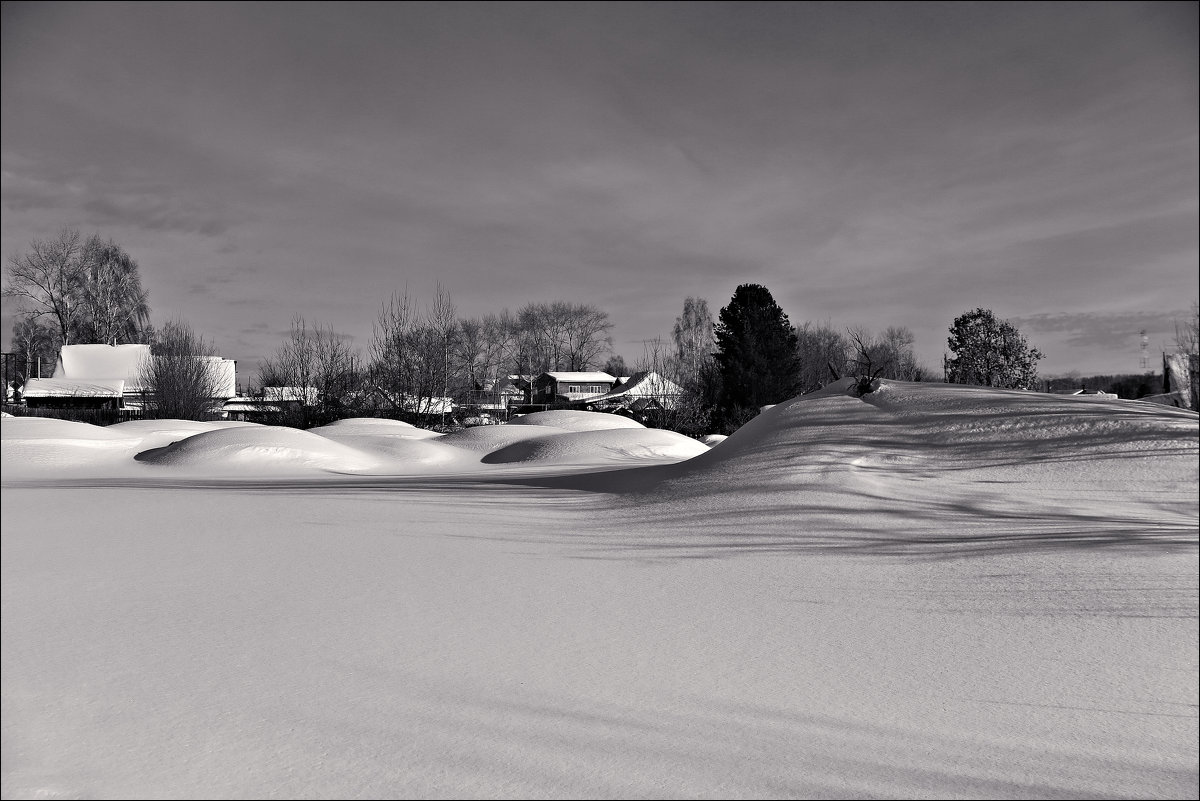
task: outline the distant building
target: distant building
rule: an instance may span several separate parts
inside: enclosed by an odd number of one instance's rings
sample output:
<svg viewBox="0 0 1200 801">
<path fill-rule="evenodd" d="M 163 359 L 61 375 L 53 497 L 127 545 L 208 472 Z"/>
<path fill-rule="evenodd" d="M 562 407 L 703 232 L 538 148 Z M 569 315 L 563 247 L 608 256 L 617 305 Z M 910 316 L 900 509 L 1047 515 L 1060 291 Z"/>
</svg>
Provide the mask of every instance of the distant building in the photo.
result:
<svg viewBox="0 0 1200 801">
<path fill-rule="evenodd" d="M 465 395 L 463 406 L 470 408 L 506 416 L 510 407 L 517 406 L 525 402 L 529 384 L 528 378 L 518 375 L 508 375 L 492 380 L 487 380 L 477 385 Z"/>
<path fill-rule="evenodd" d="M 611 391 L 617 380 L 615 376 L 602 372 L 563 372 L 555 371 L 540 374 L 533 381 L 533 390 L 531 403 L 548 405 L 558 403 L 578 401 L 603 395 Z"/>
<path fill-rule="evenodd" d="M 623 379 L 608 393 L 593 400 L 598 409 L 613 410 L 623 408 L 636 412 L 641 412 L 649 409 L 670 410 L 676 408 L 684 390 L 673 381 L 653 371 L 642 371 Z"/>
<path fill-rule="evenodd" d="M 144 372 L 152 357 L 149 345 L 141 344 L 110 345 L 106 344 L 63 345 L 52 378 L 28 378 L 20 391 L 24 401 L 30 408 L 116 409 L 143 410 L 147 399 Z M 236 361 L 214 356 L 202 357 L 219 379 L 219 388 L 213 402 L 219 404 L 236 395 Z"/>
</svg>

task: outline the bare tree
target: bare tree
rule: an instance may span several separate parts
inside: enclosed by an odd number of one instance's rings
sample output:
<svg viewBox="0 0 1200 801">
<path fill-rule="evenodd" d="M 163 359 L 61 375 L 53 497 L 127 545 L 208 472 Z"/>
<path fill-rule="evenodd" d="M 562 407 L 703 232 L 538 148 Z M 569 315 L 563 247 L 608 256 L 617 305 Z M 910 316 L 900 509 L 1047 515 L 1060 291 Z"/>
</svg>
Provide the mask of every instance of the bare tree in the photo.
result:
<svg viewBox="0 0 1200 801">
<path fill-rule="evenodd" d="M 312 338 L 313 368 L 313 381 L 317 394 L 318 409 L 321 422 L 329 422 L 359 413 L 361 409 L 358 398 L 361 380 L 361 359 L 348 338 L 336 333 L 331 326 L 314 326 Z"/>
<path fill-rule="evenodd" d="M 53 369 L 59 345 L 56 330 L 46 325 L 36 315 L 23 315 L 14 322 L 11 341 L 13 350 L 19 357 L 15 380 L 22 385 L 27 379 L 41 376 L 41 366 L 44 361 Z"/>
<path fill-rule="evenodd" d="M 34 241 L 27 252 L 10 260 L 8 285 L 3 294 L 19 299 L 26 314 L 53 320 L 57 328 L 59 343 L 100 342 L 111 344 L 147 341 L 152 333 L 147 292 L 142 288 L 137 263 L 113 241 L 104 242 L 95 234 L 84 240 L 76 230 L 64 228 L 54 239 Z"/>
<path fill-rule="evenodd" d="M 528 365 L 530 374 L 561 369 L 561 350 L 564 337 L 562 333 L 563 323 L 561 303 L 557 309 L 554 304 L 530 303 L 520 309 L 517 314 L 522 352 L 522 363 Z"/>
<path fill-rule="evenodd" d="M 439 281 L 436 285 L 434 301 L 426 316 L 426 324 L 429 330 L 429 338 L 434 350 L 430 365 L 434 367 L 434 382 L 432 386 L 440 387 L 440 397 L 444 399 L 449 395 L 449 388 L 451 381 L 451 362 L 459 332 L 459 326 L 455 307 L 448 292 Z M 446 425 L 446 406 L 444 400 L 438 405 L 441 411 L 441 424 Z"/>
<path fill-rule="evenodd" d="M 894 370 L 895 360 L 895 353 L 882 342 L 873 337 L 867 329 L 860 327 L 847 328 L 847 335 L 851 350 L 850 363 L 851 370 L 856 380 L 855 390 L 860 396 L 872 391 L 874 381 Z"/>
<path fill-rule="evenodd" d="M 909 328 L 901 326 L 889 326 L 880 336 L 878 341 L 890 357 L 891 365 L 889 369 L 882 377 L 905 381 L 926 381 L 931 372 L 918 363 L 915 353 L 915 337 Z"/>
<path fill-rule="evenodd" d="M 371 348 L 371 375 L 376 387 L 390 399 L 394 411 L 401 411 L 403 398 L 412 394 L 417 382 L 417 366 L 413 356 L 413 347 L 419 320 L 419 315 L 406 289 L 400 294 L 393 293 L 387 301 L 383 303 L 374 327 Z"/>
<path fill-rule="evenodd" d="M 289 336 L 272 357 L 265 359 L 260 367 L 260 382 L 263 387 L 295 387 L 300 405 L 293 415 L 285 415 L 283 423 L 303 428 L 316 424 L 327 423 L 359 410 L 356 397 L 361 375 L 360 359 L 347 338 L 335 332 L 332 326 L 310 325 L 303 316 L 295 316 L 292 321 Z"/>
<path fill-rule="evenodd" d="M 144 341 L 150 323 L 150 311 L 147 292 L 142 287 L 137 263 L 122 248 L 112 241 L 102 242 L 98 236 L 92 236 L 85 242 L 83 259 L 86 269 L 82 291 L 80 340 L 115 344 Z"/>
<path fill-rule="evenodd" d="M 223 385 L 222 377 L 213 362 L 206 357 L 215 355 L 215 347 L 196 333 L 184 321 L 175 321 L 165 324 L 151 347 L 151 355 L 142 366 L 142 383 L 148 398 L 147 416 L 163 419 L 208 420 L 214 418 Z"/>
<path fill-rule="evenodd" d="M 504 379 L 511 374 L 519 374 L 523 372 L 520 366 L 520 333 L 517 319 L 506 309 L 497 314 L 487 314 L 482 318 L 481 345 L 481 354 L 482 370 L 493 390 L 493 404 L 499 405 L 501 398 L 499 393 Z"/>
<path fill-rule="evenodd" d="M 694 378 L 699 376 L 704 362 L 711 359 L 716 347 L 713 320 L 706 300 L 690 297 L 685 300 L 683 312 L 676 320 L 673 330 L 676 354 L 681 366 L 687 369 L 689 377 Z"/>
<path fill-rule="evenodd" d="M 1200 301 L 1193 300 L 1191 306 L 1189 319 L 1181 323 L 1177 318 L 1175 322 L 1175 341 L 1178 352 L 1186 354 L 1197 354 L 1200 350 Z"/>
<path fill-rule="evenodd" d="M 293 317 L 288 338 L 279 346 L 274 355 L 263 360 L 260 366 L 260 384 L 265 387 L 312 387 L 316 358 L 314 337 L 304 317 L 298 315 Z"/>
<path fill-rule="evenodd" d="M 566 336 L 567 366 L 570 371 L 582 371 L 592 369 L 598 365 L 603 354 L 611 352 L 612 344 L 610 333 L 613 327 L 606 312 L 590 304 L 567 304 L 564 329 Z"/>
<path fill-rule="evenodd" d="M 807 322 L 796 329 L 798 354 L 800 358 L 800 391 L 807 393 L 823 387 L 831 381 L 839 379 L 848 373 L 850 345 L 843 334 L 827 322 L 818 326 Z"/>
<path fill-rule="evenodd" d="M 83 289 L 86 282 L 88 265 L 84 257 L 84 241 L 78 231 L 64 227 L 53 239 L 31 241 L 28 252 L 11 258 L 9 264 L 9 285 L 3 290 L 6 296 L 20 299 L 28 313 L 36 317 L 47 316 L 56 323 L 59 342 L 70 345 L 77 330 L 83 303 Z"/>
<path fill-rule="evenodd" d="M 928 376 L 928 371 L 918 364 L 914 351 L 915 337 L 907 327 L 891 326 L 878 336 L 873 336 L 867 329 L 860 327 L 848 329 L 847 334 L 850 350 L 848 368 L 858 380 L 857 389 L 862 395 L 870 391 L 870 386 L 875 379 L 882 378 L 904 381 L 922 381 Z"/>
<path fill-rule="evenodd" d="M 613 327 L 606 312 L 591 304 L 574 304 L 562 301 L 550 303 L 529 303 L 519 311 L 517 317 L 526 354 L 522 361 L 531 364 L 536 361 L 537 365 L 531 372 L 554 370 L 581 371 L 596 368 L 602 361 L 601 356 L 611 351 L 612 340 L 609 333 Z M 536 360 L 529 357 L 528 353 L 537 353 Z"/>
</svg>

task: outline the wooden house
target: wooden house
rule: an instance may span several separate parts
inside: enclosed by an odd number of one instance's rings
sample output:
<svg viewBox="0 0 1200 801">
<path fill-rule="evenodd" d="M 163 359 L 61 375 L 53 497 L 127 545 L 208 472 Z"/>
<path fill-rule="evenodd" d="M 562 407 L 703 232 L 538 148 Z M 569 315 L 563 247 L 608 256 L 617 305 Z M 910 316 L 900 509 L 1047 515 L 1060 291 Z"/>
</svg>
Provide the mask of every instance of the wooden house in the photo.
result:
<svg viewBox="0 0 1200 801">
<path fill-rule="evenodd" d="M 602 372 L 556 372 L 544 372 L 533 379 L 533 390 L 531 403 L 537 405 L 548 405 L 585 400 L 603 395 L 611 391 L 617 380 L 615 376 Z"/>
</svg>

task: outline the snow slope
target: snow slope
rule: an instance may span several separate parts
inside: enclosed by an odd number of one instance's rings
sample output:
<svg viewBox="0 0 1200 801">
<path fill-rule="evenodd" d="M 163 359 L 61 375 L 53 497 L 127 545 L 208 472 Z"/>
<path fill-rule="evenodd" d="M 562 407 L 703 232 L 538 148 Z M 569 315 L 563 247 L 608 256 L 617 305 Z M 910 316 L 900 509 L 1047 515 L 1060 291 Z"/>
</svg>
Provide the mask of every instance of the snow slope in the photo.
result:
<svg viewBox="0 0 1200 801">
<path fill-rule="evenodd" d="M 578 417 L 415 439 L 379 422 L 348 421 L 308 432 L 178 423 L 157 432 L 5 417 L 2 422 L 2 797 L 414 797 L 431 798 L 1196 797 L 1198 782 L 1198 416 L 1154 404 L 887 382 L 861 399 L 838 386 L 773 407 L 716 446 L 648 453 L 629 446 L 666 433 Z"/>
</svg>

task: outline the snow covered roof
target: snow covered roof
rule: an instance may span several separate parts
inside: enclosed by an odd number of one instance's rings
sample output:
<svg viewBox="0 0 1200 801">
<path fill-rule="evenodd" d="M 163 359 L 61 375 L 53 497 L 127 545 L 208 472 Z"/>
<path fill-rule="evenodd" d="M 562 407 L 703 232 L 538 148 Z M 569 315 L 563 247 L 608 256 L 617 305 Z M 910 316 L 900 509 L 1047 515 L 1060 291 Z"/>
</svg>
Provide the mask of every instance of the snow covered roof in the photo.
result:
<svg viewBox="0 0 1200 801">
<path fill-rule="evenodd" d="M 62 346 L 53 378 L 65 383 L 55 386 L 52 396 L 85 396 L 88 392 L 85 386 L 91 382 L 104 382 L 121 381 L 124 385 L 123 392 L 132 395 L 139 393 L 145 388 L 142 379 L 144 367 L 151 357 L 151 347 L 145 344 L 126 344 L 113 346 L 105 344 L 79 344 Z M 202 357 L 214 372 L 219 382 L 217 397 L 228 398 L 236 395 L 236 361 L 216 356 Z M 44 385 L 41 392 L 51 392 Z"/>
<path fill-rule="evenodd" d="M 612 383 L 616 381 L 616 378 L 608 373 L 596 371 L 590 372 L 563 372 L 554 371 L 541 374 L 560 382 L 597 382 Z"/>
<path fill-rule="evenodd" d="M 261 399 L 242 396 L 237 396 L 227 399 L 222 407 L 222 411 L 227 412 L 278 412 L 282 410 L 278 405 L 267 402 Z"/>
<path fill-rule="evenodd" d="M 118 379 L 99 379 L 90 381 L 54 378 L 31 378 L 26 381 L 22 393 L 25 398 L 120 398 L 125 391 L 125 381 Z"/>
<path fill-rule="evenodd" d="M 143 365 L 150 355 L 150 346 L 143 344 L 126 344 L 113 346 L 105 344 L 79 344 L 62 346 L 54 378 L 78 380 L 105 380 L 120 379 L 132 384 L 138 384 Z"/>
<path fill-rule="evenodd" d="M 648 398 L 668 396 L 676 396 L 682 394 L 682 388 L 674 382 L 653 371 L 642 371 L 635 374 L 617 389 L 601 397 L 605 399 L 613 399 L 622 397 L 639 398 Z"/>
</svg>

